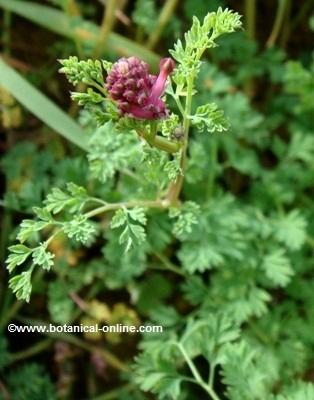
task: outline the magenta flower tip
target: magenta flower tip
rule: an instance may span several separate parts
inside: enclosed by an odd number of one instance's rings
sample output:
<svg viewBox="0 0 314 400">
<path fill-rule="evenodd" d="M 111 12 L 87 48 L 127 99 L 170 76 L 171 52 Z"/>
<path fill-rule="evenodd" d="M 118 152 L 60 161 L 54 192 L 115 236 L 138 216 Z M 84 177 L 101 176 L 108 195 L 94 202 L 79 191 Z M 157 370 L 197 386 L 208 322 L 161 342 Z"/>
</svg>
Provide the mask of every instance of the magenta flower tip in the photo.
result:
<svg viewBox="0 0 314 400">
<path fill-rule="evenodd" d="M 111 98 L 117 102 L 121 114 L 131 116 L 135 118 L 151 120 L 165 118 L 169 113 L 164 102 L 160 98 L 163 94 L 165 90 L 167 78 L 172 72 L 175 66 L 174 61 L 170 58 L 165 58 L 160 61 L 160 71 L 158 76 L 149 74 L 149 65 L 136 57 L 120 58 L 113 66 L 106 80 L 106 87 Z"/>
<path fill-rule="evenodd" d="M 166 73 L 171 74 L 173 71 L 175 67 L 175 63 L 173 59 L 169 58 L 162 58 L 159 65 L 160 71 L 164 70 Z"/>
</svg>

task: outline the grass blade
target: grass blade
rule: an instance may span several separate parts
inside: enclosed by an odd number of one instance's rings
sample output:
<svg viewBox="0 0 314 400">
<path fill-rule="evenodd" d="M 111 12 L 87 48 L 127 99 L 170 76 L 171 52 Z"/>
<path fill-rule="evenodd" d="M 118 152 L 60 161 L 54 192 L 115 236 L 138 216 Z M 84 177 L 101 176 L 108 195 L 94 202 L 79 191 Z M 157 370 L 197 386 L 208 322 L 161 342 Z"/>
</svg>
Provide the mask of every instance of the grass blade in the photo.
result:
<svg viewBox="0 0 314 400">
<path fill-rule="evenodd" d="M 2 86 L 8 91 L 26 108 L 51 128 L 73 143 L 85 150 L 87 149 L 87 136 L 79 125 L 49 99 L 33 86 L 23 77 L 0 58 L 0 85 Z"/>
</svg>

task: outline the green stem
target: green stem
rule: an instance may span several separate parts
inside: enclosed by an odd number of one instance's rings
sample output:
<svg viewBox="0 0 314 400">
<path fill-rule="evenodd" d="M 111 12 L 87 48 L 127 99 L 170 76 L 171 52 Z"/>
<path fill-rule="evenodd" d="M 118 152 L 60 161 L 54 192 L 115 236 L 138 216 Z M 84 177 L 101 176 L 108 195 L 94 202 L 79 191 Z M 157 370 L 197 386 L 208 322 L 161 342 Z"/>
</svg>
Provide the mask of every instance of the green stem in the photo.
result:
<svg viewBox="0 0 314 400">
<path fill-rule="evenodd" d="M 245 10 L 246 24 L 246 28 L 247 36 L 248 36 L 250 40 L 254 41 L 255 37 L 256 27 L 256 0 L 245 0 Z M 254 82 L 252 78 L 250 78 L 245 82 L 243 90 L 248 97 L 252 97 L 252 96 L 254 92 Z"/>
<path fill-rule="evenodd" d="M 214 382 L 215 372 L 216 365 L 213 363 L 210 364 L 209 375 L 209 386 L 212 387 L 213 387 Z"/>
<path fill-rule="evenodd" d="M 143 131 L 139 131 L 139 136 L 143 137 L 150 145 L 159 149 L 167 152 L 173 154 L 173 153 L 177 153 L 180 149 L 181 146 L 180 143 L 172 142 L 161 136 L 155 135 L 156 136 L 151 136 L 149 132 Z"/>
<path fill-rule="evenodd" d="M 192 103 L 193 88 L 195 76 L 193 72 L 188 79 L 187 86 L 187 94 L 183 120 L 184 140 L 181 158 L 180 162 L 180 166 L 182 173 L 178 177 L 176 181 L 172 184 L 170 184 L 166 198 L 170 201 L 171 204 L 175 204 L 178 200 L 183 184 L 184 177 L 184 173 L 186 166 L 186 162 L 188 143 L 189 137 L 190 119 L 189 117 L 191 113 Z"/>
<path fill-rule="evenodd" d="M 246 30 L 247 34 L 250 39 L 254 40 L 255 36 L 256 24 L 256 0 L 245 0 L 245 8 L 246 26 Z"/>
<path fill-rule="evenodd" d="M 151 145 L 161 150 L 165 151 L 169 153 L 176 153 L 178 152 L 180 148 L 180 144 L 178 143 L 172 142 L 161 136 L 155 136 L 153 140 L 153 141 L 150 142 Z"/>
<path fill-rule="evenodd" d="M 107 203 L 99 199 L 95 198 L 91 198 L 91 200 L 99 202 L 103 205 L 83 214 L 87 218 L 91 218 L 100 214 L 107 213 L 105 212 L 117 210 L 123 208 L 132 208 L 136 207 L 153 208 L 167 209 L 170 205 L 169 201 L 167 199 L 163 200 L 136 200 L 124 202 L 114 203 Z M 55 229 L 51 236 L 45 241 L 45 245 L 48 246 L 54 238 L 62 232 L 62 229 Z M 60 221 L 59 225 L 63 225 Z"/>
<path fill-rule="evenodd" d="M 168 84 L 166 93 L 172 96 L 175 101 L 178 108 L 183 118 L 184 118 L 185 114 L 185 112 L 180 99 L 179 95 L 176 93 L 175 93 L 173 89 L 171 79 Z"/>
<path fill-rule="evenodd" d="M 212 388 L 212 387 L 205 383 L 194 364 L 190 357 L 188 355 L 181 343 L 177 343 L 177 345 L 180 350 L 180 351 L 189 367 L 196 381 L 210 396 L 213 400 L 220 400 L 216 393 L 215 392 Z"/>
<path fill-rule="evenodd" d="M 158 42 L 162 33 L 164 29 L 171 17 L 178 3 L 178 0 L 167 0 L 164 5 L 160 13 L 157 23 L 157 25 L 150 35 L 148 39 L 147 46 L 148 49 L 153 49 Z"/>
<path fill-rule="evenodd" d="M 56 229 L 51 236 L 47 239 L 45 243 L 46 245 L 47 247 L 55 237 L 61 233 L 61 230 L 60 229 Z"/>
<path fill-rule="evenodd" d="M 128 392 L 132 391 L 135 387 L 133 383 L 129 383 L 125 385 L 116 389 L 114 389 L 108 392 L 94 398 L 91 400 L 113 400 L 117 399 L 118 395 L 120 395 L 122 391 L 128 391 Z"/>
<path fill-rule="evenodd" d="M 77 0 L 70 0 L 66 1 L 63 8 L 65 13 L 70 17 L 81 17 L 81 14 L 80 9 L 76 1 Z M 82 44 L 82 41 L 80 37 L 76 35 L 74 35 L 74 40 L 77 52 L 78 55 L 80 59 L 84 59 L 84 52 Z"/>
<path fill-rule="evenodd" d="M 113 354 L 107 350 L 93 345 L 68 332 L 42 332 L 42 334 L 50 338 L 67 342 L 88 351 L 92 353 L 96 352 L 100 354 L 107 363 L 118 370 L 125 372 L 128 372 L 129 370 L 128 366 Z M 34 320 L 29 318 L 25 318 L 18 316 L 17 320 L 29 325 L 34 326 L 47 326 L 47 330 L 49 328 L 49 324 L 38 320 Z"/>
<path fill-rule="evenodd" d="M 128 169 L 122 168 L 120 169 L 120 173 L 125 175 L 129 177 L 138 182 L 142 183 L 142 178 L 132 171 Z"/>
<path fill-rule="evenodd" d="M 285 11 L 283 25 L 280 41 L 280 46 L 281 48 L 285 48 L 287 42 L 290 36 L 291 32 L 291 25 L 290 21 L 291 9 L 291 0 L 287 0 L 286 10 Z"/>
<path fill-rule="evenodd" d="M 87 200 L 90 202 L 93 202 L 98 203 L 103 205 L 107 205 L 108 203 L 105 201 L 99 198 L 95 197 L 91 197 Z"/>
<path fill-rule="evenodd" d="M 202 381 L 202 379 L 198 371 L 193 362 L 186 352 L 186 351 L 182 344 L 180 343 L 177 344 L 177 345 L 184 358 L 190 369 L 194 377 L 198 383 Z"/>
<path fill-rule="evenodd" d="M 270 35 L 266 43 L 266 48 L 270 48 L 274 46 L 280 32 L 284 19 L 288 5 L 288 0 L 278 0 L 278 3 L 276 15 L 273 27 Z"/>
<path fill-rule="evenodd" d="M 154 250 L 154 255 L 161 260 L 165 267 L 164 268 L 162 267 L 158 269 L 166 269 L 173 272 L 177 273 L 178 275 L 186 277 L 186 274 L 178 267 L 172 263 L 165 257 L 160 253 L 155 251 Z"/>
<path fill-rule="evenodd" d="M 24 350 L 11 354 L 10 362 L 13 363 L 33 356 L 45 350 L 50 347 L 50 346 L 53 342 L 51 338 L 47 338 L 43 340 L 42 340 L 30 347 Z"/>
<path fill-rule="evenodd" d="M 101 25 L 99 34 L 93 54 L 93 58 L 98 59 L 101 54 L 114 24 L 115 20 L 115 13 L 117 5 L 117 0 L 108 0 L 106 8 L 104 12 L 103 19 Z"/>
<path fill-rule="evenodd" d="M 11 22 L 12 18 L 11 15 L 11 11 L 5 9 L 3 15 L 3 31 L 2 35 L 3 49 L 3 53 L 7 56 L 9 56 L 11 51 L 10 47 L 11 41 Z"/>
<path fill-rule="evenodd" d="M 98 89 L 101 93 L 102 94 L 103 94 L 106 99 L 108 95 L 108 94 L 105 88 L 96 82 L 94 81 L 92 82 L 90 82 L 89 85 L 94 87 Z"/>
<path fill-rule="evenodd" d="M 179 96 L 175 95 L 173 97 L 183 118 L 184 118 L 184 110 L 180 100 Z"/>
<path fill-rule="evenodd" d="M 157 134 L 157 129 L 158 125 L 157 121 L 151 121 L 150 126 L 150 131 L 148 135 L 150 143 L 151 142 L 153 142 Z"/>
<path fill-rule="evenodd" d="M 3 316 L 0 322 L 0 329 L 1 329 L 11 320 L 12 320 L 15 315 L 24 304 L 24 302 L 22 301 L 16 300 L 13 304 L 9 309 L 9 310 L 4 313 L 2 309 L 2 314 Z M 10 294 L 12 293 L 10 292 L 9 292 Z"/>
<path fill-rule="evenodd" d="M 161 209 L 170 207 L 169 206 L 169 202 L 164 200 L 156 200 L 148 201 L 134 200 L 134 201 L 115 203 L 109 203 L 103 206 L 99 207 L 84 214 L 86 218 L 90 218 L 92 217 L 106 212 L 115 210 L 123 208 L 144 207 L 151 208 L 161 208 Z"/>
</svg>

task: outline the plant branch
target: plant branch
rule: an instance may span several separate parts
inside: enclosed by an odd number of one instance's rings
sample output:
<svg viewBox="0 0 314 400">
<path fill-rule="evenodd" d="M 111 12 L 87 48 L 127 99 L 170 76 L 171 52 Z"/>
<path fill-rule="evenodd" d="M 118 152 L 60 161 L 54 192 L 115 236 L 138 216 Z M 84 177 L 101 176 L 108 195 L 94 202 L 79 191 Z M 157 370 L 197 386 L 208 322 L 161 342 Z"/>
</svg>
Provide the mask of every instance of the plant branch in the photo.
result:
<svg viewBox="0 0 314 400">
<path fill-rule="evenodd" d="M 245 8 L 246 26 L 246 30 L 247 34 L 250 39 L 254 40 L 255 36 L 256 22 L 256 0 L 245 0 Z"/>
<path fill-rule="evenodd" d="M 185 349 L 181 343 L 176 343 L 176 344 L 184 358 L 190 369 L 197 383 L 210 395 L 213 400 L 220 400 L 219 398 L 211 386 L 210 386 L 204 382 L 193 362 L 187 353 Z"/>
<path fill-rule="evenodd" d="M 5 9 L 3 15 L 3 29 L 2 36 L 3 48 L 3 52 L 6 56 L 10 56 L 11 32 L 11 22 L 12 18 L 11 13 L 9 10 Z"/>
<path fill-rule="evenodd" d="M 110 391 L 103 394 L 92 399 L 93 400 L 115 400 L 120 393 L 121 395 L 122 390 L 124 391 L 128 391 L 128 392 L 132 391 L 135 387 L 133 383 L 129 383 L 125 385 L 116 389 L 110 390 Z"/>
<path fill-rule="evenodd" d="M 162 33 L 164 29 L 171 17 L 178 3 L 178 0 L 167 0 L 164 5 L 160 13 L 157 23 L 157 25 L 150 35 L 148 39 L 147 46 L 148 49 L 153 49 L 158 42 Z"/>
<path fill-rule="evenodd" d="M 10 362 L 13 363 L 33 356 L 45 350 L 50 347 L 50 346 L 53 342 L 51 338 L 47 338 L 45 339 L 40 341 L 26 349 L 15 353 L 11 354 Z"/>
<path fill-rule="evenodd" d="M 169 153 L 176 153 L 178 152 L 180 148 L 180 144 L 175 142 L 172 142 L 161 136 L 156 135 L 152 136 L 147 132 L 143 131 L 142 130 L 139 134 L 140 137 L 144 138 L 147 142 L 149 144 L 152 146 Z"/>
<path fill-rule="evenodd" d="M 93 54 L 93 58 L 96 59 L 100 56 L 106 43 L 108 37 L 111 31 L 115 21 L 115 13 L 117 6 L 117 0 L 108 0 L 107 3 L 106 7 L 104 11 L 103 18 L 100 29 L 98 40 L 97 40 Z"/>
<path fill-rule="evenodd" d="M 184 177 L 184 173 L 186 166 L 186 162 L 188 143 L 189 135 L 190 121 L 189 117 L 191 113 L 192 101 L 193 87 L 195 76 L 195 74 L 191 74 L 188 80 L 187 85 L 187 94 L 183 122 L 184 140 L 181 158 L 180 163 L 180 167 L 182 172 L 174 183 L 170 184 L 166 198 L 171 202 L 169 203 L 175 204 L 178 200 L 183 185 Z"/>
<path fill-rule="evenodd" d="M 283 24 L 284 19 L 288 5 L 288 0 L 278 0 L 277 10 L 275 19 L 272 30 L 268 39 L 267 38 L 266 47 L 270 48 L 274 46 L 279 34 Z"/>
<path fill-rule="evenodd" d="M 28 325 L 35 326 L 47 326 L 46 332 L 39 332 L 50 338 L 67 342 L 88 351 L 88 352 L 92 353 L 96 352 L 100 354 L 106 362 L 114 368 L 121 371 L 128 372 L 129 370 L 126 364 L 113 354 L 107 350 L 98 347 L 89 343 L 70 333 L 66 332 L 48 332 L 49 328 L 48 324 L 42 321 L 25 318 L 18 316 L 17 320 L 18 320 Z"/>
<path fill-rule="evenodd" d="M 169 203 L 167 201 L 163 200 L 151 200 L 145 201 L 139 200 L 136 200 L 132 201 L 116 203 L 109 203 L 103 206 L 99 207 L 84 214 L 86 218 L 90 218 L 97 215 L 110 211 L 116 210 L 122 208 L 146 207 L 151 208 L 161 208 L 161 209 L 169 207 Z"/>
<path fill-rule="evenodd" d="M 177 273 L 178 275 L 186 277 L 186 274 L 178 267 L 172 263 L 165 257 L 160 253 L 155 251 L 154 250 L 154 255 L 163 263 L 165 267 L 155 268 L 157 269 L 161 269 L 165 270 L 166 269 L 173 272 Z"/>
<path fill-rule="evenodd" d="M 216 364 L 212 363 L 210 363 L 209 372 L 209 386 L 212 387 L 213 387 L 214 382 L 215 372 Z"/>
</svg>

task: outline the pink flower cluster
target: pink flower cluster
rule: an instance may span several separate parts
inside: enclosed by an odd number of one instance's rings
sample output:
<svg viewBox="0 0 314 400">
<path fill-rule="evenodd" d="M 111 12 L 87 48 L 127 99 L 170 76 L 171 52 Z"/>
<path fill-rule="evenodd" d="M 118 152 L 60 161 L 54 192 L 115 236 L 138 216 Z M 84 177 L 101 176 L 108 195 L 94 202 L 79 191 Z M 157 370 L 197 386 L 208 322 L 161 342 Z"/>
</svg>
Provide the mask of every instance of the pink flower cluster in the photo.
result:
<svg viewBox="0 0 314 400">
<path fill-rule="evenodd" d="M 106 88 L 111 98 L 117 102 L 120 111 L 123 115 L 127 115 L 139 119 L 153 120 L 167 117 L 168 113 L 166 105 L 161 98 L 165 90 L 167 78 L 172 72 L 175 66 L 174 61 L 170 58 L 166 58 L 162 59 L 159 66 L 160 71 L 158 76 L 149 74 L 149 65 L 136 57 L 120 58 L 113 66 L 106 79 Z"/>
</svg>

